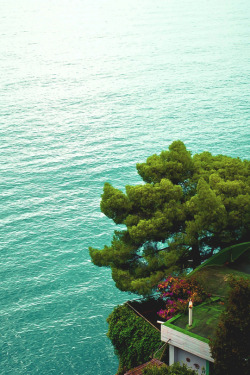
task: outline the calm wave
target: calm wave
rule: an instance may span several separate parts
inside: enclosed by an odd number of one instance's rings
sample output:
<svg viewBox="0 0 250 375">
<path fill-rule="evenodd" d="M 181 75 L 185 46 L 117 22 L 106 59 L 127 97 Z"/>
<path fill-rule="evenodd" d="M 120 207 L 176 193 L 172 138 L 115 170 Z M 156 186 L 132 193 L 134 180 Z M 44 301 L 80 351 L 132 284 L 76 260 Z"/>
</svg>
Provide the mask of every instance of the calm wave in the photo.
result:
<svg viewBox="0 0 250 375">
<path fill-rule="evenodd" d="M 0 260 L 1 336 L 0 374 L 23 375 L 31 374 L 48 375 L 114 375 L 118 365 L 112 346 L 106 336 L 107 327 L 106 318 L 115 306 L 132 297 L 115 289 L 109 269 L 99 269 L 91 264 L 87 246 L 99 248 L 110 242 L 114 225 L 100 213 L 99 204 L 104 182 L 108 181 L 120 189 L 127 183 L 140 183 L 134 164 L 168 147 L 173 140 L 182 139 L 192 152 L 208 151 L 249 159 L 249 0 L 178 1 L 128 0 L 36 0 L 2 0 L 0 6 L 1 70 L 0 103 L 1 125 L 0 161 L 1 185 L 0 235 L 1 243 Z"/>
</svg>

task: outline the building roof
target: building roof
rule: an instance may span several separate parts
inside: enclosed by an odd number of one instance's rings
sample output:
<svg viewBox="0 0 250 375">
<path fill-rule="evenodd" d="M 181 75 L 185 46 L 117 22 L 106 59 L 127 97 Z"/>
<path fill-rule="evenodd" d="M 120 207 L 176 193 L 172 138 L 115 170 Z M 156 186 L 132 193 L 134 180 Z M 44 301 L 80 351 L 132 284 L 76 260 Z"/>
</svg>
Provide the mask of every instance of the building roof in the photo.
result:
<svg viewBox="0 0 250 375">
<path fill-rule="evenodd" d="M 202 341 L 207 342 L 209 341 L 209 338 L 214 338 L 215 332 L 220 314 L 222 313 L 225 307 L 224 302 L 219 298 L 214 298 L 210 301 L 193 307 L 193 323 L 191 327 L 188 326 L 188 312 L 178 315 L 174 317 L 168 321 L 163 324 L 171 328 L 190 336 L 194 337 Z"/>
<path fill-rule="evenodd" d="M 161 325 L 161 340 L 168 343 L 173 346 L 183 350 L 206 360 L 213 362 L 213 359 L 211 355 L 210 348 L 208 343 L 208 339 L 198 335 L 186 329 L 181 328 L 174 324 L 176 320 L 180 317 L 178 316 L 173 318 L 169 321 Z"/>
<path fill-rule="evenodd" d="M 154 365 L 152 366 L 160 367 L 166 364 L 164 364 L 164 363 L 159 360 L 154 358 L 154 359 L 135 368 L 130 370 L 123 375 L 141 375 L 143 374 L 143 370 L 149 365 Z"/>
</svg>

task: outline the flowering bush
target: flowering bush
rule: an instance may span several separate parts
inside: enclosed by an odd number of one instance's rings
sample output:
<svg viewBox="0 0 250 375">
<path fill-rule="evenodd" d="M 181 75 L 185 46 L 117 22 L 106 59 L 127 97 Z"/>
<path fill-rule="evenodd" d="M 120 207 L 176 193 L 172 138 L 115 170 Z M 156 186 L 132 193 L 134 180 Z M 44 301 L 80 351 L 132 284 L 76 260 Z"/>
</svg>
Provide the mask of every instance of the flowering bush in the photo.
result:
<svg viewBox="0 0 250 375">
<path fill-rule="evenodd" d="M 158 315 L 167 320 L 171 319 L 177 313 L 185 310 L 190 300 L 192 300 L 193 304 L 198 304 L 202 302 L 207 298 L 210 297 L 199 284 L 194 278 L 178 277 L 169 276 L 167 279 L 158 285 L 158 291 L 161 292 L 161 296 L 166 302 L 166 308 L 163 310 L 162 308 L 158 313 Z"/>
</svg>

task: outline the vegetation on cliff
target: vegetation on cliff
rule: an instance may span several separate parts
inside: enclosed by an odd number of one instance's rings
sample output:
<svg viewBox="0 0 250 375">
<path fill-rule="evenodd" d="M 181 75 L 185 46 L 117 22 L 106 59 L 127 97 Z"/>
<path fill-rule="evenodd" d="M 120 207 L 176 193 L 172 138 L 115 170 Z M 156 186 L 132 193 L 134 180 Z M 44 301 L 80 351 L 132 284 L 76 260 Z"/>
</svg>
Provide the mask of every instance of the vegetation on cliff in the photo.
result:
<svg viewBox="0 0 250 375">
<path fill-rule="evenodd" d="M 215 371 L 216 375 L 224 374 L 231 375 L 239 374 L 244 375 L 249 375 L 250 357 L 250 283 L 249 279 L 232 277 L 229 281 L 231 289 L 228 297 L 225 311 L 222 314 L 219 320 L 215 339 L 210 342 L 212 356 L 215 361 Z"/>
<path fill-rule="evenodd" d="M 110 315 L 107 320 L 109 327 L 107 335 L 111 341 L 115 349 L 115 352 L 119 359 L 119 366 L 118 375 L 124 374 L 125 371 L 148 361 L 155 351 L 156 352 L 162 344 L 160 338 L 160 333 L 142 318 L 138 316 L 126 305 L 116 307 Z"/>
<path fill-rule="evenodd" d="M 175 141 L 169 146 L 169 150 L 150 156 L 145 163 L 137 163 L 137 171 L 143 180 L 142 184 L 133 186 L 127 185 L 124 193 L 106 182 L 101 201 L 101 211 L 119 226 L 119 230 L 115 231 L 111 245 L 105 247 L 101 250 L 90 248 L 90 255 L 95 265 L 111 267 L 113 280 L 119 289 L 144 295 L 149 294 L 163 278 L 175 271 L 179 272 L 183 269 L 197 266 L 203 261 L 211 256 L 215 251 L 236 243 L 250 241 L 250 162 L 222 155 L 213 156 L 210 152 L 204 152 L 192 156 L 181 141 Z"/>
<path fill-rule="evenodd" d="M 250 253 L 250 242 L 229 247 L 211 258 L 186 277 L 169 277 L 159 284 L 160 295 L 167 304 L 161 308 L 166 314 L 165 319 L 185 309 L 190 296 L 197 305 L 211 294 L 219 294 L 220 297 L 212 298 L 211 303 L 218 303 L 214 311 L 209 302 L 202 309 L 196 308 L 197 315 L 194 328 L 200 336 L 201 332 L 211 338 L 212 353 L 215 360 L 215 370 L 218 375 L 225 373 L 234 375 L 240 368 L 240 373 L 244 375 L 248 373 L 250 348 L 249 344 L 250 330 L 250 277 L 249 273 Z M 110 324 L 108 335 L 117 349 L 116 352 L 120 359 L 120 375 L 124 368 L 130 369 L 148 361 L 150 357 L 160 344 L 160 334 L 146 322 L 135 314 L 127 305 L 115 309 L 108 320 Z M 180 367 L 174 367 L 157 369 L 150 366 L 147 370 L 146 375 L 175 374 L 188 374 L 190 370 Z M 155 309 L 156 313 L 160 307 L 150 299 L 150 307 L 147 303 L 144 310 Z M 183 328 L 186 326 L 186 317 L 184 313 L 179 319 L 179 326 Z M 152 347 L 147 346 L 152 340 L 151 333 L 156 340 Z M 144 325 L 148 327 L 150 335 L 144 334 Z M 138 309 L 143 314 L 144 299 Z M 216 326 L 219 322 L 218 328 L 216 332 Z"/>
</svg>

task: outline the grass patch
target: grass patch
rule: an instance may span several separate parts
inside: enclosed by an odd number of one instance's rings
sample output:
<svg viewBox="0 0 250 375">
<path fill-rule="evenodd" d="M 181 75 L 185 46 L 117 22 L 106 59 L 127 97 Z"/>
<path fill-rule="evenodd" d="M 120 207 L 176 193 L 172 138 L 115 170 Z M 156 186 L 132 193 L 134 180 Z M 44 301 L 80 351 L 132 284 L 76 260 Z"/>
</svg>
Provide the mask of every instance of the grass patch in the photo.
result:
<svg viewBox="0 0 250 375">
<path fill-rule="evenodd" d="M 242 277 L 250 279 L 250 275 L 228 266 L 208 266 L 201 269 L 196 273 L 195 272 L 195 277 L 200 284 L 202 285 L 205 290 L 213 295 L 224 297 L 228 296 L 229 289 L 230 289 L 228 281 L 230 276 L 235 276 Z"/>
<path fill-rule="evenodd" d="M 180 328 L 185 329 L 190 332 L 205 338 L 214 337 L 215 332 L 220 314 L 224 311 L 225 307 L 223 302 L 219 301 L 212 301 L 209 303 L 205 303 L 200 305 L 193 308 L 193 324 L 190 328 L 188 325 L 188 314 L 182 314 L 174 323 L 174 325 Z"/>
</svg>

